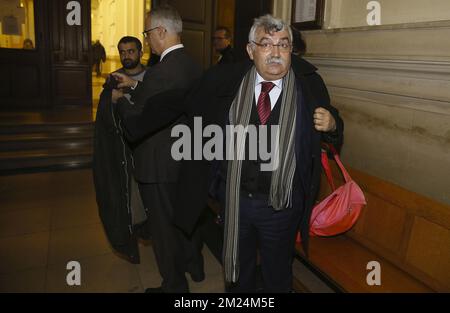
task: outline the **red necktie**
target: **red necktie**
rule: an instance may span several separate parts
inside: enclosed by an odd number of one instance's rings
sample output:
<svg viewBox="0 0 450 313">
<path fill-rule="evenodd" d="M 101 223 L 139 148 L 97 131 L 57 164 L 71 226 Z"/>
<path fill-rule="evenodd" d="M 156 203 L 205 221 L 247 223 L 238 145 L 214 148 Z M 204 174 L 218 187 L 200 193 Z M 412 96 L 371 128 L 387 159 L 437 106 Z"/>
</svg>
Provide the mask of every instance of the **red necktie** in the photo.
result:
<svg viewBox="0 0 450 313">
<path fill-rule="evenodd" d="M 257 107 L 257 111 L 262 125 L 265 125 L 270 116 L 271 112 L 271 103 L 269 94 L 275 85 L 271 82 L 262 82 L 261 85 L 261 92 L 258 100 Z"/>
</svg>

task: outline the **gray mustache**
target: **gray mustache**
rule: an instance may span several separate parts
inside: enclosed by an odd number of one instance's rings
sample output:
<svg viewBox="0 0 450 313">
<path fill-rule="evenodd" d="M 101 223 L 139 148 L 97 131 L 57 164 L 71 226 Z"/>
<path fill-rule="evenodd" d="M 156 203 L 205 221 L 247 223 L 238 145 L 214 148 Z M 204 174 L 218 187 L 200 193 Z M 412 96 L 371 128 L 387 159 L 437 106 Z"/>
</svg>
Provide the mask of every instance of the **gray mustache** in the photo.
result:
<svg viewBox="0 0 450 313">
<path fill-rule="evenodd" d="M 266 65 L 275 64 L 285 65 L 284 64 L 284 60 L 278 57 L 271 57 L 267 59 L 266 60 Z"/>
</svg>

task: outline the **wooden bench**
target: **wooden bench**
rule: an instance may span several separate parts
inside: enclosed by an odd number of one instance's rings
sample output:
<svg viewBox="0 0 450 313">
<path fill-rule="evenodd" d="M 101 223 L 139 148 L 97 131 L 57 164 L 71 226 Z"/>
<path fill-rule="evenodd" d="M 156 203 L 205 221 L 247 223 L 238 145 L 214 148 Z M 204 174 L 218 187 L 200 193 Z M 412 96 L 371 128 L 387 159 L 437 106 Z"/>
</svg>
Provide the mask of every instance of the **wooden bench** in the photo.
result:
<svg viewBox="0 0 450 313">
<path fill-rule="evenodd" d="M 350 292 L 450 292 L 450 206 L 435 201 L 359 171 L 350 169 L 349 173 L 365 193 L 367 204 L 354 228 L 345 234 L 334 237 L 312 237 L 310 243 L 309 259 L 306 259 L 300 245 L 297 246 L 298 258 L 326 281 L 337 291 Z M 373 260 L 381 264 L 381 286 L 369 286 L 366 281 L 368 273 L 367 264 Z M 330 189 L 324 177 L 322 177 L 319 200 L 330 194 Z M 332 162 L 334 176 L 341 186 L 342 179 L 335 163 Z"/>
</svg>

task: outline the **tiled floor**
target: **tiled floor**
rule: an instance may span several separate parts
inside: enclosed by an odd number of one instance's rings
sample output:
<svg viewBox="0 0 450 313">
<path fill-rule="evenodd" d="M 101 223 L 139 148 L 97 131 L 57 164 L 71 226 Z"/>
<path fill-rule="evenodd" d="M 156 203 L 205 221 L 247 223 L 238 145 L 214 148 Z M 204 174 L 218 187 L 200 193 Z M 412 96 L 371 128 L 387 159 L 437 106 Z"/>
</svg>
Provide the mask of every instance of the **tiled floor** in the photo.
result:
<svg viewBox="0 0 450 313">
<path fill-rule="evenodd" d="M 42 173 L 0 177 L 0 292 L 141 292 L 148 287 L 160 286 L 160 278 L 150 244 L 141 244 L 141 265 L 132 265 L 115 255 L 106 239 L 97 211 L 91 173 L 90 170 Z M 206 280 L 200 283 L 189 281 L 192 292 L 223 292 L 224 288 L 221 266 L 206 248 L 204 248 Z M 72 287 L 67 285 L 66 278 L 69 272 L 66 268 L 68 261 L 78 261 L 81 266 L 81 287 Z"/>
</svg>

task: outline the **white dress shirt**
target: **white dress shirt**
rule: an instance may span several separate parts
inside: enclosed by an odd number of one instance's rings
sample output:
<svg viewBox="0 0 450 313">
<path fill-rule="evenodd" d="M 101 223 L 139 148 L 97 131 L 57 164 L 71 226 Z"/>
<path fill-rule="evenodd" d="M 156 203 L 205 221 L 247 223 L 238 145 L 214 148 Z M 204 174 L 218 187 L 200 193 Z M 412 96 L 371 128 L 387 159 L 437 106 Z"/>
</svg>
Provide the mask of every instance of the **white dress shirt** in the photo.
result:
<svg viewBox="0 0 450 313">
<path fill-rule="evenodd" d="M 161 54 L 160 59 L 160 63 L 166 55 L 170 52 L 177 49 L 184 48 L 184 45 L 182 44 L 178 44 L 176 45 L 175 45 L 167 49 Z"/>
<path fill-rule="evenodd" d="M 279 98 L 281 94 L 283 85 L 283 79 L 278 79 L 280 80 L 272 81 L 268 81 L 266 82 L 271 82 L 275 84 L 275 85 L 269 93 L 270 100 L 271 104 L 271 109 L 272 111 Z M 255 104 L 257 105 L 258 101 L 261 91 L 261 87 L 262 87 L 261 83 L 266 81 L 257 72 L 257 75 L 255 85 Z"/>
</svg>

